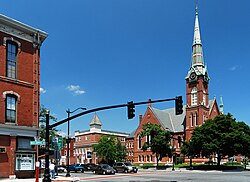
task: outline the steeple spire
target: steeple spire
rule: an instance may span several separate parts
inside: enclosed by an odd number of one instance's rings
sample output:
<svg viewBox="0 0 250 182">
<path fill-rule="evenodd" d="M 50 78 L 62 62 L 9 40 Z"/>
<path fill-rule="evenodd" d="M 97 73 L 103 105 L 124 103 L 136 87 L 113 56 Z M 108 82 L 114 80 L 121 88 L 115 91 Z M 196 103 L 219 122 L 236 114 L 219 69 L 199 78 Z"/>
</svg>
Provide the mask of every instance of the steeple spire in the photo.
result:
<svg viewBox="0 0 250 182">
<path fill-rule="evenodd" d="M 189 79 L 189 81 L 195 81 L 198 75 L 198 77 L 203 75 L 204 81 L 208 82 L 210 78 L 209 79 L 207 68 L 204 63 L 203 53 L 202 48 L 201 37 L 199 24 L 198 9 L 198 0 L 196 0 L 195 15 L 195 19 L 194 32 L 192 48 L 192 55 L 191 66 L 188 73 L 186 77 L 186 79 Z"/>
<path fill-rule="evenodd" d="M 197 44 L 201 44 L 200 31 L 199 27 L 198 14 L 198 0 L 196 2 L 196 9 L 195 10 L 196 14 L 195 19 L 195 23 L 194 34 L 193 45 Z"/>
<path fill-rule="evenodd" d="M 224 114 L 224 112 L 223 105 L 224 107 L 222 97 L 220 97 L 220 105 L 219 106 L 220 114 Z"/>
<path fill-rule="evenodd" d="M 195 21 L 194 34 L 192 50 L 192 67 L 198 67 L 199 72 L 200 71 L 203 70 L 200 68 L 204 68 L 204 64 L 202 48 L 200 32 L 199 24 L 198 13 L 198 0 L 196 1 L 195 16 Z"/>
</svg>

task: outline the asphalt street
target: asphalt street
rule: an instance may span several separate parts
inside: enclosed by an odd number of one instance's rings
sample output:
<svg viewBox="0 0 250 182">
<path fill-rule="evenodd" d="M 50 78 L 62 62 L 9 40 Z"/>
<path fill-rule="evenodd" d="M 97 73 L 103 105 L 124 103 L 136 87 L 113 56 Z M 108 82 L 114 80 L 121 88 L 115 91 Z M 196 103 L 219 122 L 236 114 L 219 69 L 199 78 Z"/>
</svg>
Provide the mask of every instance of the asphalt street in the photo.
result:
<svg viewBox="0 0 250 182">
<path fill-rule="evenodd" d="M 80 181 L 101 181 L 105 182 L 112 181 L 117 181 L 142 182 L 146 181 L 151 182 L 185 182 L 189 181 L 196 182 L 244 182 L 250 182 L 250 171 L 235 172 L 209 171 L 149 171 L 151 172 L 143 171 L 139 171 L 139 172 L 135 174 L 131 173 L 131 174 L 118 173 L 114 175 L 97 175 L 89 173 L 79 174 L 81 173 L 73 174 L 71 176 L 78 177 Z"/>
</svg>

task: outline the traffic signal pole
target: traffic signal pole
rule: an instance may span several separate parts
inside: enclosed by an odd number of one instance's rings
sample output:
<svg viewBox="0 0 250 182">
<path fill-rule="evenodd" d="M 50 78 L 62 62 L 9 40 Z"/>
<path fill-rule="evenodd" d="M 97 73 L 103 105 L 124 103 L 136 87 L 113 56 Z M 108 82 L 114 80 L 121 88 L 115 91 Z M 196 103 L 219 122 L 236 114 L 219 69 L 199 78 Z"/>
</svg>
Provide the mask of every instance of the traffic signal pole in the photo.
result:
<svg viewBox="0 0 250 182">
<path fill-rule="evenodd" d="M 101 107 L 88 110 L 84 111 L 69 117 L 53 124 L 49 125 L 49 112 L 46 113 L 46 146 L 45 163 L 45 170 L 43 182 L 51 182 L 49 171 L 49 130 L 66 122 L 68 122 L 71 120 L 87 114 L 98 111 L 111 109 L 125 107 L 131 107 L 144 104 L 153 103 L 164 102 L 168 101 L 179 100 L 181 96 L 177 96 L 176 98 L 164 99 L 158 100 L 154 100 L 142 102 L 138 102 L 134 103 L 132 101 L 125 104 L 114 105 Z M 133 117 L 129 117 L 130 120 Z M 181 114 L 180 112 L 179 114 Z"/>
<path fill-rule="evenodd" d="M 129 106 L 128 102 L 127 104 L 114 105 L 110 106 L 106 106 L 93 109 L 87 110 L 82 112 L 69 117 L 70 118 L 67 118 L 53 124 L 49 125 L 50 130 L 51 129 L 64 123 L 71 120 L 81 116 L 84 115 L 94 112 L 98 111 L 111 109 L 124 107 L 128 107 Z M 170 98 L 170 99 L 154 100 L 142 102 L 133 103 L 134 106 L 145 104 L 152 103 L 164 102 L 169 101 L 176 100 L 176 98 Z"/>
</svg>

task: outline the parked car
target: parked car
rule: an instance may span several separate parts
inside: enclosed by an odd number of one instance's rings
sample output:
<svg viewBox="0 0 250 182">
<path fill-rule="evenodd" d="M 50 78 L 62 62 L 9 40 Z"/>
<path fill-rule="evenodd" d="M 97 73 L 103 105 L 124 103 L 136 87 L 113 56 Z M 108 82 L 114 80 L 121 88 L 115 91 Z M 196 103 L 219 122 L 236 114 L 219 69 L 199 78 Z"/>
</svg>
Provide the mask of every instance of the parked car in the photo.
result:
<svg viewBox="0 0 250 182">
<path fill-rule="evenodd" d="M 86 167 L 86 171 L 90 171 L 94 172 L 96 170 L 97 166 L 96 164 L 89 163 L 85 165 Z"/>
<path fill-rule="evenodd" d="M 105 174 L 103 175 L 108 174 L 115 174 L 115 170 L 110 166 L 107 164 L 99 164 L 96 168 L 94 172 L 97 174 Z"/>
<path fill-rule="evenodd" d="M 57 171 L 61 173 L 64 172 L 66 172 L 67 171 L 66 166 L 60 165 L 58 166 L 57 167 Z"/>
<path fill-rule="evenodd" d="M 117 162 L 115 163 L 114 163 L 113 167 L 116 171 L 117 172 L 126 172 L 124 173 L 132 172 L 137 173 L 138 169 L 135 165 L 134 167 L 130 162 Z"/>
<path fill-rule="evenodd" d="M 69 165 L 69 171 L 73 171 L 76 172 L 81 171 L 83 174 L 84 170 L 84 167 L 79 164 L 73 164 Z"/>
</svg>

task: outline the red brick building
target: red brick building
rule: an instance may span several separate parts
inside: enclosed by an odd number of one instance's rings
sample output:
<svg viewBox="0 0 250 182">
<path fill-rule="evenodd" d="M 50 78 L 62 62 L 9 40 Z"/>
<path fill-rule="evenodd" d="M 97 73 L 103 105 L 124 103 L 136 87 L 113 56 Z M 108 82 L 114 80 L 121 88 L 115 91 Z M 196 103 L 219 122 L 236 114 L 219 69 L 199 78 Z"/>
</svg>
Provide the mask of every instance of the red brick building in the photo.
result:
<svg viewBox="0 0 250 182">
<path fill-rule="evenodd" d="M 74 138 L 70 141 L 69 146 L 69 164 L 76 164 L 77 162 L 77 160 L 74 154 L 75 154 L 75 138 Z M 62 147 L 64 148 L 60 150 L 61 152 L 60 166 L 61 165 L 67 165 L 67 160 L 68 156 L 67 151 L 67 145 L 64 146 L 66 147 Z"/>
<path fill-rule="evenodd" d="M 75 131 L 75 136 L 74 151 L 73 155 L 74 155 L 76 159 L 76 163 L 91 163 L 98 164 L 100 159 L 96 156 L 96 154 L 92 152 L 92 146 L 93 144 L 97 144 L 99 139 L 104 135 L 111 135 L 115 136 L 120 140 L 123 145 L 125 145 L 125 141 L 129 134 L 127 133 L 112 131 L 104 130 L 100 127 L 102 127 L 102 123 L 97 114 L 94 114 L 94 116 L 90 123 L 90 128 L 89 130 L 81 131 Z"/>
<path fill-rule="evenodd" d="M 176 155 L 171 159 L 164 157 L 160 163 L 171 163 L 176 160 L 176 157 L 180 156 L 180 152 L 181 142 L 177 142 L 179 137 L 181 141 L 186 141 L 191 138 L 193 129 L 203 124 L 205 120 L 213 118 L 223 112 L 223 104 L 220 105 L 221 108 L 219 110 L 215 97 L 213 100 L 209 100 L 209 91 L 208 89 L 210 77 L 209 77 L 207 69 L 204 63 L 202 48 L 199 25 L 198 16 L 198 9 L 196 8 L 195 24 L 194 31 L 194 36 L 192 48 L 192 57 L 191 66 L 185 79 L 186 81 L 186 104 L 183 109 L 184 110 L 183 114 L 179 115 L 175 115 L 175 108 L 165 109 L 167 110 L 161 110 L 154 108 L 149 104 L 144 116 L 140 115 L 139 120 L 139 125 L 135 131 L 128 137 L 126 141 L 126 145 L 131 155 L 128 155 L 128 160 L 132 162 L 143 164 L 144 163 L 156 163 L 155 155 L 153 155 L 150 149 L 144 152 L 141 149 L 143 145 L 149 138 L 145 137 L 141 138 L 140 134 L 142 130 L 143 124 L 151 123 L 160 125 L 164 129 L 170 131 L 174 139 L 171 140 L 171 146 L 174 147 Z M 198 158 L 197 161 L 193 162 L 200 162 Z"/>
<path fill-rule="evenodd" d="M 30 146 L 30 141 L 33 141 L 39 132 L 39 113 L 40 75 L 40 47 L 42 43 L 48 35 L 47 33 L 0 14 L 0 86 L 1 84 L 0 91 L 0 177 L 7 177 L 11 176 L 24 177 L 34 176 L 35 162 L 36 152 L 34 146 Z"/>
</svg>

